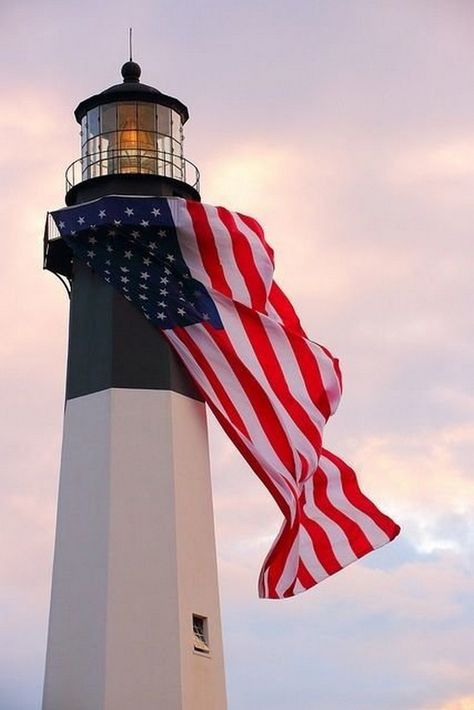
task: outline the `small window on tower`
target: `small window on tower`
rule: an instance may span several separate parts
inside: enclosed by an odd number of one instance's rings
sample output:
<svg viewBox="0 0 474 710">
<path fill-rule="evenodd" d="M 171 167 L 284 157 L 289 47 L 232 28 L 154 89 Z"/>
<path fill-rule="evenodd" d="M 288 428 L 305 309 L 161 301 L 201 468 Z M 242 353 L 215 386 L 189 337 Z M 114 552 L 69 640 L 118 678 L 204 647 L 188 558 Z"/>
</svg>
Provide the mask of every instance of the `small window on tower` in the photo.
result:
<svg viewBox="0 0 474 710">
<path fill-rule="evenodd" d="M 192 620 L 193 622 L 193 647 L 196 652 L 204 654 L 209 654 L 210 650 L 209 646 L 208 629 L 208 618 L 193 614 Z"/>
</svg>

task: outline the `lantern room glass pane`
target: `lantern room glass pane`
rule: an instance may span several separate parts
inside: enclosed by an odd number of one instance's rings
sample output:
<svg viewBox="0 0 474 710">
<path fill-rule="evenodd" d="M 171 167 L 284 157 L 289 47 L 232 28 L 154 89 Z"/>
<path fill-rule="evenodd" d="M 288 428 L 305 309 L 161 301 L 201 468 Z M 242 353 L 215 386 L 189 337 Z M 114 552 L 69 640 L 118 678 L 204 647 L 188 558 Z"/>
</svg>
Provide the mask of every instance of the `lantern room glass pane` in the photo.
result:
<svg viewBox="0 0 474 710">
<path fill-rule="evenodd" d="M 107 104 L 101 107 L 101 133 L 106 133 L 118 130 L 117 129 L 117 108 L 116 104 Z"/>
<path fill-rule="evenodd" d="M 156 131 L 156 126 L 155 105 L 151 103 L 138 103 L 138 125 L 140 130 L 149 131 L 153 132 Z"/>
<path fill-rule="evenodd" d="M 181 118 L 179 114 L 174 111 L 171 111 L 172 119 L 172 135 L 175 140 L 180 142 L 181 136 Z"/>
<path fill-rule="evenodd" d="M 164 135 L 171 135 L 171 109 L 163 106 L 157 106 L 158 132 Z"/>
<path fill-rule="evenodd" d="M 87 138 L 93 137 L 99 134 L 99 107 L 92 109 L 88 112 L 87 117 Z"/>
<path fill-rule="evenodd" d="M 137 126 L 137 104 L 129 102 L 118 103 L 118 130 L 136 130 Z"/>
<path fill-rule="evenodd" d="M 84 146 L 87 140 L 87 114 L 85 114 L 82 119 L 81 122 L 81 146 Z"/>
<path fill-rule="evenodd" d="M 88 179 L 100 175 L 100 166 L 99 153 L 100 149 L 99 126 L 99 108 L 95 108 L 88 111 L 85 123 L 85 140 L 83 148 L 83 153 L 86 157 L 83 163 L 83 178 Z"/>
</svg>

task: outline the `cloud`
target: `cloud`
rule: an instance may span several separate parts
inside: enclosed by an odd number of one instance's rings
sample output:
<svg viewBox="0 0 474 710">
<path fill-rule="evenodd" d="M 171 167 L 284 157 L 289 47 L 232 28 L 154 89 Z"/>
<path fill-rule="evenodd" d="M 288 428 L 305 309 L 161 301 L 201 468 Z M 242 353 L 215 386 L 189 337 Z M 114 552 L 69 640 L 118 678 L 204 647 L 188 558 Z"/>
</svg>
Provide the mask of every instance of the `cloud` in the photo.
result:
<svg viewBox="0 0 474 710">
<path fill-rule="evenodd" d="M 458 697 L 445 703 L 439 707 L 439 710 L 474 710 L 474 695 L 469 695 L 471 696 Z"/>
</svg>

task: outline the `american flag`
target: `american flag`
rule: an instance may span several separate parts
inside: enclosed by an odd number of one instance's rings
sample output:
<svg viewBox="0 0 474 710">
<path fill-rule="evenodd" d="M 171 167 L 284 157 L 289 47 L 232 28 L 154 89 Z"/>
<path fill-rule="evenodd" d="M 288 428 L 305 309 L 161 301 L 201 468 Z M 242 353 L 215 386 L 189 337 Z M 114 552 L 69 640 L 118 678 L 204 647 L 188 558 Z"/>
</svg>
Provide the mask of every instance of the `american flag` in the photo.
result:
<svg viewBox="0 0 474 710">
<path fill-rule="evenodd" d="M 161 331 L 178 354 L 220 424 L 274 498 L 284 517 L 279 533 L 264 562 L 259 579 L 259 596 L 269 598 L 290 597 L 310 588 L 362 556 L 394 539 L 400 529 L 361 492 L 353 469 L 322 446 L 323 426 L 336 409 L 341 395 L 341 377 L 338 362 L 325 347 L 308 339 L 290 302 L 273 280 L 274 256 L 256 220 L 228 210 L 178 198 L 111 196 L 51 213 L 62 236 L 77 257 L 131 301 Z"/>
</svg>

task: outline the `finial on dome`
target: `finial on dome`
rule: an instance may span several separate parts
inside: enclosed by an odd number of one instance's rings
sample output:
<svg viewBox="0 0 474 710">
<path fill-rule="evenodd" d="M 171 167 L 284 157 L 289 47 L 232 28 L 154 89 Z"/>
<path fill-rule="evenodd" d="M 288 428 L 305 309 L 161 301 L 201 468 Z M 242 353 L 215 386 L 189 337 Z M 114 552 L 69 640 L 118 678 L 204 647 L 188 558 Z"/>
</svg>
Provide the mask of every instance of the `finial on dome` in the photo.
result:
<svg viewBox="0 0 474 710">
<path fill-rule="evenodd" d="M 124 82 L 139 82 L 141 73 L 141 68 L 138 63 L 131 60 L 122 65 L 121 72 Z"/>
</svg>

